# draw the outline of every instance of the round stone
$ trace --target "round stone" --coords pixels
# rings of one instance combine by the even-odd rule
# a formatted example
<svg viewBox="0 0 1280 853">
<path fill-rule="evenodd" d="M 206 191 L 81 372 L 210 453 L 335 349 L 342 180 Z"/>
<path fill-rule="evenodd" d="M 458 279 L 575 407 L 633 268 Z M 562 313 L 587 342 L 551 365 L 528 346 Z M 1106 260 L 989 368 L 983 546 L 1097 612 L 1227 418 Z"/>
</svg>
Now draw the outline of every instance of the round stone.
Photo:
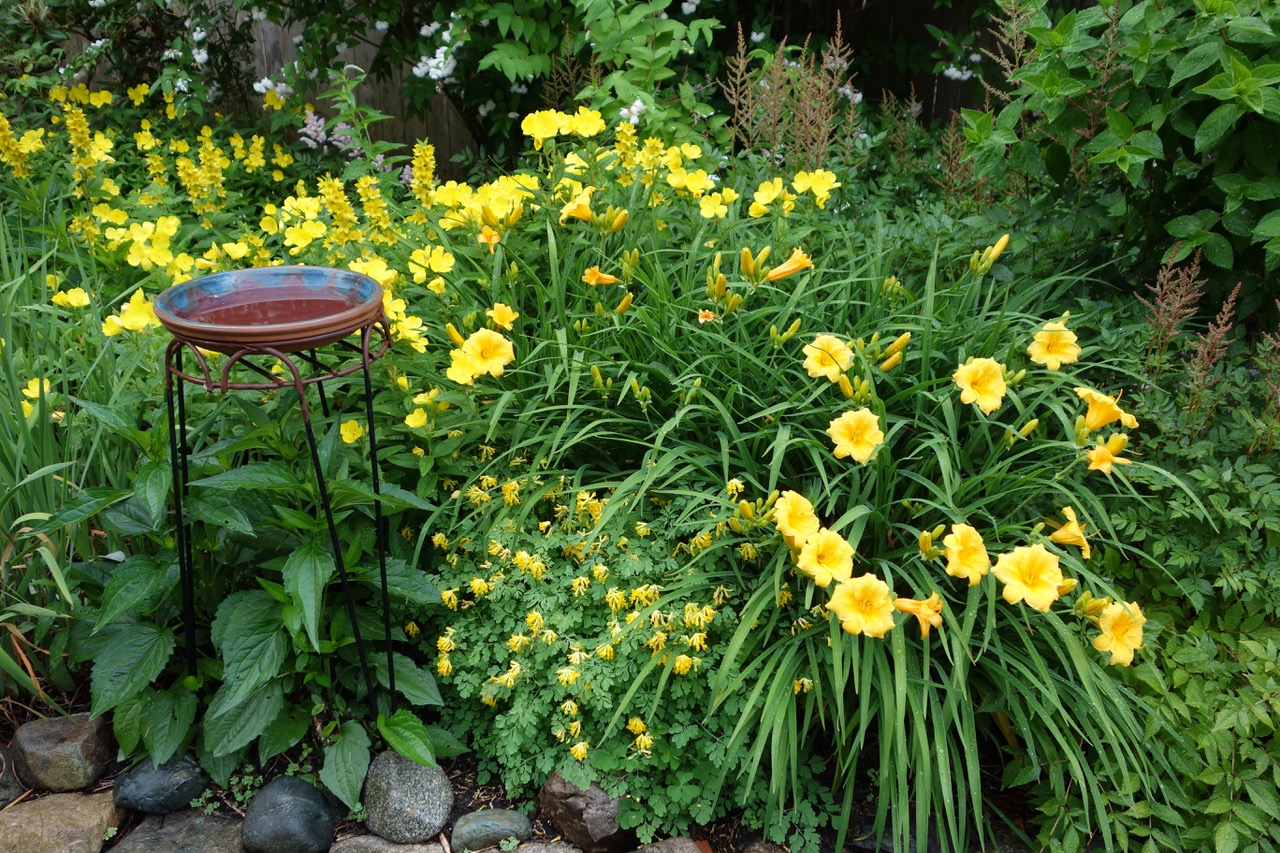
<svg viewBox="0 0 1280 853">
<path fill-rule="evenodd" d="M 207 786 L 208 778 L 196 761 L 186 755 L 174 757 L 157 768 L 148 757 L 122 773 L 115 781 L 114 795 L 117 806 L 135 811 L 157 815 L 169 814 L 189 806 L 190 801 L 200 796 Z"/>
<path fill-rule="evenodd" d="M 452 809 L 454 796 L 451 785 L 444 771 L 438 767 L 425 767 L 392 751 L 387 751 L 377 756 L 371 764 L 365 783 L 363 801 L 366 812 L 366 826 L 372 832 L 388 840 L 404 844 L 424 841 L 438 835 L 445 825 Z"/>
<path fill-rule="evenodd" d="M 456 820 L 450 839 L 452 849 L 461 853 L 468 850 L 477 851 L 496 846 L 509 838 L 521 843 L 532 835 L 532 824 L 526 816 L 514 810 L 498 809 L 487 809 L 464 815 Z"/>
<path fill-rule="evenodd" d="M 322 792 L 312 785 L 298 778 L 281 776 L 269 781 L 254 798 L 247 808 L 243 825 L 243 844 L 247 853 L 325 853 L 332 847 L 334 823 L 332 813 Z"/>
</svg>

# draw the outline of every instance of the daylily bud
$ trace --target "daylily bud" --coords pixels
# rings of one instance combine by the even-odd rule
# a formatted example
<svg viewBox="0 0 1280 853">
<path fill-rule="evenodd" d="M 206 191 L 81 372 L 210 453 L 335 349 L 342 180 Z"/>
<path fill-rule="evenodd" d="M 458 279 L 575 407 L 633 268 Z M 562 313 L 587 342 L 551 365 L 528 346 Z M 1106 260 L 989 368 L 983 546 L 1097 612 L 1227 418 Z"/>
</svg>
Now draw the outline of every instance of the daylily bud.
<svg viewBox="0 0 1280 853">
<path fill-rule="evenodd" d="M 481 205 L 481 219 L 484 224 L 495 229 L 499 228 L 500 221 L 488 205 Z"/>
<path fill-rule="evenodd" d="M 885 356 L 891 356 L 904 350 L 913 335 L 909 332 L 905 332 L 896 338 L 885 351 Z"/>
<path fill-rule="evenodd" d="M 879 365 L 880 370 L 887 372 L 891 370 L 899 364 L 900 364 L 903 358 L 903 353 L 899 351 L 894 352 Z"/>
<path fill-rule="evenodd" d="M 619 212 L 614 218 L 610 229 L 610 233 L 616 233 L 623 229 L 629 218 L 629 214 L 628 211 L 624 209 Z"/>
<path fill-rule="evenodd" d="M 788 340 L 796 334 L 797 334 L 801 327 L 801 319 L 797 318 L 787 329 L 783 336 L 783 341 Z"/>
<path fill-rule="evenodd" d="M 1029 437 L 1031 433 L 1033 433 L 1038 426 L 1039 420 L 1037 419 L 1032 419 L 1019 430 L 1019 435 L 1024 439 Z"/>
<path fill-rule="evenodd" d="M 505 224 L 507 228 L 511 228 L 519 222 L 522 216 L 523 210 L 523 205 L 520 203 L 516 203 L 506 217 Z"/>
<path fill-rule="evenodd" d="M 461 335 L 452 323 L 446 323 L 446 332 L 451 341 L 457 346 L 462 347 L 465 341 Z"/>
<path fill-rule="evenodd" d="M 842 374 L 838 380 L 838 385 L 843 395 L 847 398 L 852 399 L 854 395 L 854 391 L 851 383 L 848 377 Z"/>
<path fill-rule="evenodd" d="M 745 247 L 741 250 L 739 261 L 740 270 L 744 278 L 753 279 L 755 274 L 755 269 L 753 257 L 749 248 Z"/>
<path fill-rule="evenodd" d="M 725 294 L 727 286 L 727 279 L 725 275 L 721 274 L 717 274 L 714 284 L 714 297 L 721 297 Z"/>
<path fill-rule="evenodd" d="M 633 298 L 633 293 L 627 292 L 626 294 L 614 310 L 615 314 L 620 315 L 626 312 L 632 304 Z"/>
<path fill-rule="evenodd" d="M 741 500 L 738 505 L 739 514 L 740 514 L 742 518 L 749 520 L 753 519 L 755 512 L 755 508 L 753 504 L 746 500 Z"/>
</svg>

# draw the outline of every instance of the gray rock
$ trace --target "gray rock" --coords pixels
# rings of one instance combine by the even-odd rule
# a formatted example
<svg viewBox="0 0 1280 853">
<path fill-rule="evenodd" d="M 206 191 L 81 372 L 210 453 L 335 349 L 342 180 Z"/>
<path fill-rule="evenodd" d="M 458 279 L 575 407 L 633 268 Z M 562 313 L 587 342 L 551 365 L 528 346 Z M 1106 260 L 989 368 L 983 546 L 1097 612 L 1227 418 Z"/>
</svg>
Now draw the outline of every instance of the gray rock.
<svg viewBox="0 0 1280 853">
<path fill-rule="evenodd" d="M 439 834 L 448 820 L 454 799 L 452 787 L 444 771 L 438 767 L 425 767 L 392 751 L 386 751 L 375 757 L 367 774 L 363 794 L 367 828 L 383 838 L 402 844 L 426 841 Z"/>
<path fill-rule="evenodd" d="M 191 800 L 201 795 L 208 783 L 208 778 L 197 762 L 187 755 L 173 757 L 158 768 L 148 757 L 122 773 L 115 781 L 114 794 L 116 802 L 120 807 L 153 815 L 162 815 L 188 808 Z"/>
<path fill-rule="evenodd" d="M 19 781 L 15 771 L 13 758 L 6 749 L 0 747 L 0 809 L 7 805 L 27 790 L 26 786 Z"/>
<path fill-rule="evenodd" d="M 757 840 L 749 844 L 741 853 L 787 853 L 786 849 L 781 846 L 765 840 Z"/>
<path fill-rule="evenodd" d="M 649 844 L 638 849 L 635 853 L 703 853 L 700 847 L 691 839 L 683 837 L 677 837 Z"/>
<path fill-rule="evenodd" d="M 112 853 L 243 853 L 241 819 L 214 815 L 210 817 L 189 809 L 164 816 L 149 816 L 136 828 L 112 849 Z"/>
<path fill-rule="evenodd" d="M 548 779 L 539 792 L 540 816 L 552 822 L 567 839 L 586 853 L 621 853 L 634 850 L 638 843 L 633 831 L 620 829 L 616 821 L 619 810 L 619 802 L 609 796 L 594 782 L 586 792 L 567 782 L 558 772 Z"/>
<path fill-rule="evenodd" d="M 113 757 L 114 748 L 110 725 L 105 716 L 90 721 L 88 716 L 82 714 L 64 718 L 56 717 L 30 721 L 19 727 L 13 741 L 11 752 L 18 778 L 29 787 L 54 792 L 69 792 L 86 788 L 97 780 Z"/>
<path fill-rule="evenodd" d="M 526 840 L 532 835 L 532 824 L 526 816 L 517 811 L 505 809 L 486 809 L 461 816 L 455 822 L 450 840 L 452 849 L 458 853 L 466 850 L 477 851 L 496 846 L 506 839 L 514 838 L 519 842 Z"/>
<path fill-rule="evenodd" d="M 387 840 L 375 835 L 362 835 L 343 840 L 335 844 L 331 849 L 330 853 L 444 853 L 444 847 L 438 843 L 408 844 L 399 844 Z"/>
<path fill-rule="evenodd" d="M 279 776 L 267 783 L 251 801 L 246 811 L 242 829 L 243 844 L 246 853 L 327 853 L 333 842 L 334 818 L 323 792 L 297 777 Z"/>
<path fill-rule="evenodd" d="M 0 812 L 0 853 L 99 853 L 108 829 L 118 825 L 122 815 L 114 804 L 110 791 L 92 795 L 72 794 L 55 794 L 20 803 Z"/>
</svg>

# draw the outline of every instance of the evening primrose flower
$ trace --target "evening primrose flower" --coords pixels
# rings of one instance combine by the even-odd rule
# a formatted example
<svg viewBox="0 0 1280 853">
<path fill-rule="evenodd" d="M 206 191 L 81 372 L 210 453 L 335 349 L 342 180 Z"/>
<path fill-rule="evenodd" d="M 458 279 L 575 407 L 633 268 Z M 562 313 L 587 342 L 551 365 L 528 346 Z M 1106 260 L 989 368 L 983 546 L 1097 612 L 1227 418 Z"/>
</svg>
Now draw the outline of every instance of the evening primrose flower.
<svg viewBox="0 0 1280 853">
<path fill-rule="evenodd" d="M 1007 388 L 1004 378 L 1004 366 L 992 358 L 971 358 L 957 368 L 953 376 L 955 384 L 961 391 L 961 402 L 967 404 L 976 403 L 984 414 L 989 414 L 1001 407 Z"/>
<path fill-rule="evenodd" d="M 1129 440 L 1126 434 L 1112 434 L 1105 443 L 1099 443 L 1092 449 L 1086 451 L 1086 456 L 1090 463 L 1087 470 L 1098 470 L 1109 476 L 1113 471 L 1113 466 L 1117 464 L 1127 465 L 1132 464 L 1132 460 L 1125 458 L 1121 458 L 1119 454 L 1126 448 Z"/>
<path fill-rule="evenodd" d="M 557 110 L 542 110 L 526 115 L 521 123 L 521 130 L 524 135 L 533 138 L 535 150 L 540 150 L 547 139 L 553 139 L 560 134 L 569 132 L 570 126 L 570 117 Z"/>
<path fill-rule="evenodd" d="M 363 436 L 364 432 L 360 424 L 356 420 L 352 419 L 346 421 L 341 425 L 340 430 L 341 437 L 344 443 L 351 444 L 356 442 Z"/>
<path fill-rule="evenodd" d="M 451 367 L 446 370 L 447 377 L 463 385 L 473 384 L 475 378 L 486 374 L 495 378 L 502 376 L 506 365 L 515 359 L 512 343 L 498 332 L 488 329 L 479 329 L 468 337 L 459 349 L 451 351 Z"/>
<path fill-rule="evenodd" d="M 792 184 L 797 193 L 812 192 L 816 203 L 820 209 L 825 207 L 825 202 L 829 199 L 832 189 L 842 186 L 835 174 L 829 171 L 819 169 L 812 172 L 801 171 L 795 175 Z"/>
<path fill-rule="evenodd" d="M 1091 555 L 1091 549 L 1084 532 L 1084 525 L 1080 524 L 1073 507 L 1063 507 L 1061 511 L 1067 522 L 1058 527 L 1050 536 L 1050 541 L 1059 544 L 1067 544 L 1074 545 L 1080 548 L 1084 559 L 1089 559 Z M 1057 524 L 1051 520 L 1050 524 Z"/>
<path fill-rule="evenodd" d="M 991 564 L 989 556 L 982 537 L 976 529 L 966 524 L 953 524 L 951 533 L 943 538 L 947 562 L 946 571 L 951 576 L 969 579 L 969 586 L 976 586 L 989 571 Z"/>
<path fill-rule="evenodd" d="M 1101 634 L 1092 641 L 1096 650 L 1111 653 L 1110 664 L 1128 666 L 1132 663 L 1134 652 L 1144 647 L 1143 638 L 1143 630 L 1146 620 L 1137 602 L 1114 602 L 1103 608 L 1098 624 Z"/>
<path fill-rule="evenodd" d="M 942 624 L 941 614 L 943 603 L 939 594 L 935 591 L 926 600 L 916 600 L 904 598 L 895 598 L 894 605 L 896 610 L 913 615 L 918 619 L 922 637 L 928 637 L 932 628 L 940 628 Z"/>
<path fill-rule="evenodd" d="M 1077 387 L 1075 391 L 1079 397 L 1088 403 L 1088 409 L 1083 418 L 1084 428 L 1091 433 L 1118 420 L 1127 428 L 1136 429 L 1139 425 L 1137 419 L 1131 414 L 1125 412 L 1118 406 L 1118 397 L 1111 397 L 1091 388 Z"/>
<path fill-rule="evenodd" d="M 894 627 L 894 609 L 888 585 L 873 574 L 867 573 L 860 577 L 839 583 L 825 607 L 839 619 L 843 630 L 854 635 L 863 634 L 872 637 L 881 638 Z"/>
<path fill-rule="evenodd" d="M 776 502 L 774 508 L 774 524 L 782 535 L 787 545 L 794 550 L 801 548 L 806 540 L 811 536 L 818 533 L 821 525 L 812 505 L 805 497 L 793 491 L 788 490 L 783 492 Z"/>
<path fill-rule="evenodd" d="M 428 419 L 425 409 L 419 407 L 404 418 L 405 425 L 415 429 L 421 428 L 426 425 Z"/>
<path fill-rule="evenodd" d="M 1034 340 L 1027 350 L 1030 359 L 1035 363 L 1044 365 L 1049 371 L 1058 371 L 1062 365 L 1076 362 L 1081 352 L 1075 333 L 1067 329 L 1065 319 L 1061 321 L 1046 323 L 1042 329 L 1035 334 Z"/>
<path fill-rule="evenodd" d="M 1016 604 L 1024 600 L 1030 607 L 1046 613 L 1059 596 L 1059 587 L 1064 581 L 1057 556 L 1047 550 L 1043 544 L 1037 543 L 1031 546 L 1021 546 L 1014 548 L 1012 552 L 999 555 L 993 574 L 1004 583 L 1003 596 L 1008 603 Z"/>
<path fill-rule="evenodd" d="M 806 357 L 803 366 L 810 377 L 817 378 L 824 377 L 833 383 L 838 382 L 842 374 L 852 363 L 853 353 L 850 347 L 834 335 L 821 334 L 802 349 Z"/>
<path fill-rule="evenodd" d="M 90 303 L 88 295 L 84 289 L 79 287 L 75 287 L 65 291 L 60 291 L 54 294 L 51 298 L 53 304 L 66 308 L 78 308 L 87 307 Z"/>
<path fill-rule="evenodd" d="M 817 586 L 824 588 L 828 586 L 833 579 L 839 582 L 849 580 L 852 573 L 854 549 L 840 534 L 825 528 L 820 528 L 817 532 L 807 538 L 802 546 L 796 562 L 796 568 L 812 578 Z"/>
<path fill-rule="evenodd" d="M 826 431 L 834 443 L 834 456 L 838 459 L 849 457 L 864 465 L 880 445 L 884 442 L 885 434 L 880 430 L 878 417 L 866 407 L 853 411 L 846 411 L 838 418 L 831 421 Z"/>
</svg>

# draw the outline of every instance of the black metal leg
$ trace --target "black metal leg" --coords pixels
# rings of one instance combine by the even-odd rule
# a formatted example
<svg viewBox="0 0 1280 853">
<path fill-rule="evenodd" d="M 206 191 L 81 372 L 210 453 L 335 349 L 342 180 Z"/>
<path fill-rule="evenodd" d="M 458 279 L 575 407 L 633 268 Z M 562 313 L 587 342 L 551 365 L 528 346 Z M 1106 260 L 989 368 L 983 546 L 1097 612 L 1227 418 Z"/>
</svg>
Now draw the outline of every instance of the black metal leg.
<svg viewBox="0 0 1280 853">
<path fill-rule="evenodd" d="M 316 388 L 320 399 L 322 415 L 326 422 L 330 417 L 330 411 L 323 383 L 316 383 Z M 313 364 L 319 365 L 319 362 L 314 351 L 311 351 L 307 360 Z"/>
<path fill-rule="evenodd" d="M 165 393 L 169 425 L 169 447 L 175 511 L 176 545 L 179 568 L 183 611 L 185 652 L 188 675 L 197 676 L 196 622 L 194 598 L 193 555 L 190 539 L 190 529 L 185 519 L 183 506 L 186 484 L 189 480 L 184 384 L 180 379 L 175 383 L 174 374 L 181 371 L 181 345 L 170 345 L 166 355 Z M 175 412 L 175 390 L 178 398 Z"/>
<path fill-rule="evenodd" d="M 374 502 L 375 544 L 378 557 L 387 660 L 390 712 L 394 715 L 396 708 L 396 695 L 391 620 L 386 562 L 387 538 L 380 497 L 380 480 L 378 464 L 378 450 L 375 431 L 370 366 L 366 358 L 363 370 L 366 416 L 370 450 L 370 464 L 373 489 L 376 497 Z"/>
<path fill-rule="evenodd" d="M 319 499 L 329 532 L 336 567 L 339 573 L 341 588 L 345 600 L 360 663 L 374 717 L 379 715 L 373 673 L 370 667 L 360 630 L 355 603 L 352 597 L 348 574 L 345 568 L 340 541 L 333 513 L 308 407 L 305 399 L 304 386 L 296 368 L 290 360 L 285 363 L 293 372 L 304 428 L 317 485 Z"/>
</svg>

